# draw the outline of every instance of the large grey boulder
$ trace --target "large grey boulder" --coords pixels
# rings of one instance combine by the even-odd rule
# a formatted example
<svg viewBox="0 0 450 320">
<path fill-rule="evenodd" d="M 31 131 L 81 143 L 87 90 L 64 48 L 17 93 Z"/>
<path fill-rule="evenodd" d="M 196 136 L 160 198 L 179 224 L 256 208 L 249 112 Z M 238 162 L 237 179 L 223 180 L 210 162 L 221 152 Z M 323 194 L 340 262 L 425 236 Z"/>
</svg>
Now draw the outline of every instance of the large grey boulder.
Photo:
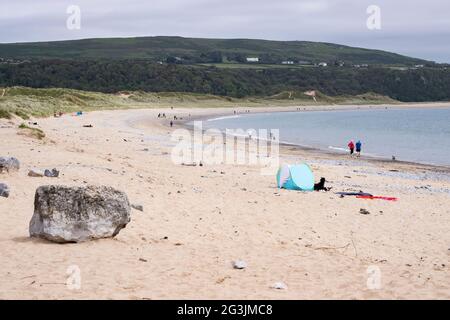
<svg viewBox="0 0 450 320">
<path fill-rule="evenodd" d="M 130 222 L 130 204 L 126 194 L 110 187 L 101 186 L 73 187 L 50 185 L 52 186 L 42 186 L 37 189 L 35 194 L 34 213 L 29 226 L 29 232 L 31 237 L 40 237 L 52 241 L 61 243 L 70 242 L 81 242 L 100 238 L 113 237 Z"/>
<path fill-rule="evenodd" d="M 8 198 L 10 193 L 9 186 L 4 183 L 0 183 L 0 197 L 4 197 Z"/>
<path fill-rule="evenodd" d="M 0 173 L 7 172 L 16 171 L 20 169 L 20 163 L 18 159 L 14 157 L 0 157 Z"/>
</svg>

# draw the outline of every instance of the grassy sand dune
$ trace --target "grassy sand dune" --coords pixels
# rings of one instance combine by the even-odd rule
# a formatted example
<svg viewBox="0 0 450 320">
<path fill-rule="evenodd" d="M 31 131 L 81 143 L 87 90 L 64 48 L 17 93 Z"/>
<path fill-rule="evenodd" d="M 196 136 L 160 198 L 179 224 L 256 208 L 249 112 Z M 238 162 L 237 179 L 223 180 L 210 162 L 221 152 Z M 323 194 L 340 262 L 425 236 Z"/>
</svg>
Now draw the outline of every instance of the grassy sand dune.
<svg viewBox="0 0 450 320">
<path fill-rule="evenodd" d="M 343 104 L 365 104 L 398 103 L 394 99 L 371 93 L 354 96 L 340 96 L 332 97 L 316 92 L 316 103 L 312 97 L 298 91 L 286 91 L 270 97 L 254 97 L 241 99 L 203 94 L 164 92 L 155 93 L 138 91 L 122 92 L 111 94 L 58 88 L 42 89 L 19 87 L 0 88 L 0 118 L 10 118 L 14 115 L 27 120 L 30 116 L 39 117 L 49 116 L 59 112 L 68 113 L 81 110 L 86 111 L 122 109 L 177 107 L 187 108 L 198 107 L 214 107 L 231 108 L 235 107 L 290 106 L 318 104 L 322 105 Z"/>
</svg>

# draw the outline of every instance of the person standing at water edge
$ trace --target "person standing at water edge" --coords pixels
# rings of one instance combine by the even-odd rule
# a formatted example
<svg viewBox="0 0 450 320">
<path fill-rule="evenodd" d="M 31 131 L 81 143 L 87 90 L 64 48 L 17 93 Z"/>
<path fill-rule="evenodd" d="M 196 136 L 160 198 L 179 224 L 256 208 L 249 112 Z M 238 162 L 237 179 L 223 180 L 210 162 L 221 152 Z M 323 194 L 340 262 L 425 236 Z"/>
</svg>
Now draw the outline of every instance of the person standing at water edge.
<svg viewBox="0 0 450 320">
<path fill-rule="evenodd" d="M 353 155 L 355 146 L 353 140 L 352 140 L 348 143 L 348 147 L 350 151 L 350 155 Z"/>
<path fill-rule="evenodd" d="M 356 151 L 357 157 L 360 157 L 361 153 L 361 150 L 362 144 L 360 140 L 358 140 L 356 144 Z"/>
</svg>

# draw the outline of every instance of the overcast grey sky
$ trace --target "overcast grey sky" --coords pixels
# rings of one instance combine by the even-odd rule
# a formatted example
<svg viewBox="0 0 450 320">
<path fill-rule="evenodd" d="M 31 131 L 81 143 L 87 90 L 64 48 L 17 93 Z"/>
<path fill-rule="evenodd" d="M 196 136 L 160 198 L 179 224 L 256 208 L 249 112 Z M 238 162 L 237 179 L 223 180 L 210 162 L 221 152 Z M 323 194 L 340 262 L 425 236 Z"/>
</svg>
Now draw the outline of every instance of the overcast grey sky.
<svg viewBox="0 0 450 320">
<path fill-rule="evenodd" d="M 442 62 L 450 62 L 450 0 L 269 0 L 154 0 L 150 1 L 138 0 L 121 1 L 117 0 L 0 0 L 0 43 L 107 37 L 173 35 L 193 37 L 242 38 L 253 38 L 279 40 L 299 40 L 322 41 L 391 51 L 411 56 Z M 66 12 L 68 5 L 78 5 L 81 10 L 81 30 L 68 30 L 65 22 L 69 16 Z M 378 5 L 381 9 L 381 30 L 369 30 L 366 25 L 368 15 L 366 11 L 369 5 Z"/>
</svg>

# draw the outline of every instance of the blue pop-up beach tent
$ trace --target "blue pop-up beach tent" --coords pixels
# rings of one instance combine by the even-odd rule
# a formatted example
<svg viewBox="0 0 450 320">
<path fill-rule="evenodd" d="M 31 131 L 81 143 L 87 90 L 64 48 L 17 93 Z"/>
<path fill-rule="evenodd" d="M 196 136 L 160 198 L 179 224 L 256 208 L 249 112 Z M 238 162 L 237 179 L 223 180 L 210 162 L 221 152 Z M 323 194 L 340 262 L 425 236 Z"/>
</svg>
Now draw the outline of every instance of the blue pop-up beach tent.
<svg viewBox="0 0 450 320">
<path fill-rule="evenodd" d="M 290 190 L 314 191 L 314 177 L 311 168 L 306 164 L 300 164 L 298 165 L 284 165 L 279 168 L 277 175 L 277 182 L 278 188 L 282 188 Z"/>
</svg>

